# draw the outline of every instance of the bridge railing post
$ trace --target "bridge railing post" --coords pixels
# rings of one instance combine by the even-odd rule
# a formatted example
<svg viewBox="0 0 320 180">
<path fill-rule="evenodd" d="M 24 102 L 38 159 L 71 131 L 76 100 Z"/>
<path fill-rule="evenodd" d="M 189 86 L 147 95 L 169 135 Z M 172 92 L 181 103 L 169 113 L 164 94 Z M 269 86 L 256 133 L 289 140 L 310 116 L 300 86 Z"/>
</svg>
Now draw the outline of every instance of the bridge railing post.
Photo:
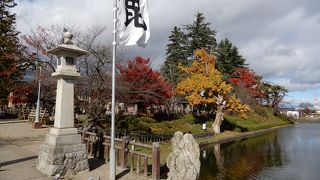
<svg viewBox="0 0 320 180">
<path fill-rule="evenodd" d="M 152 153 L 152 180 L 160 180 L 160 146 L 159 142 L 155 142 L 154 144 L 153 142 Z"/>
</svg>

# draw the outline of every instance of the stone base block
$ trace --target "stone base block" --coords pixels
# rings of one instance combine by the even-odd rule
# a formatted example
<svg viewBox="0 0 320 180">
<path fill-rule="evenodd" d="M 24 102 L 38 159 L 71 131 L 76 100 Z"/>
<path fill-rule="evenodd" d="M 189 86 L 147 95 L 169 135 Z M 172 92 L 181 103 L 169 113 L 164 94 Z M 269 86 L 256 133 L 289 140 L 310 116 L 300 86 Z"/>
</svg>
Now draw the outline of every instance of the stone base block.
<svg viewBox="0 0 320 180">
<path fill-rule="evenodd" d="M 81 144 L 81 135 L 79 134 L 75 134 L 61 135 L 57 135 L 49 133 L 49 134 L 46 135 L 45 139 L 45 143 L 52 146 L 62 146 L 67 145 Z"/>
<path fill-rule="evenodd" d="M 55 128 L 51 128 L 50 130 L 50 134 L 54 135 L 58 135 L 56 136 L 61 135 L 78 134 L 78 132 L 77 128 L 69 128 L 61 129 Z"/>
<path fill-rule="evenodd" d="M 76 134 L 61 135 L 57 135 L 49 133 L 46 137 L 45 142 L 40 146 L 40 150 L 38 156 L 38 162 L 37 169 L 44 174 L 48 176 L 54 176 L 58 174 L 62 176 L 66 174 L 76 174 L 82 172 L 89 172 L 89 167 L 88 163 L 87 156 L 86 146 L 80 142 L 80 135 Z"/>
</svg>

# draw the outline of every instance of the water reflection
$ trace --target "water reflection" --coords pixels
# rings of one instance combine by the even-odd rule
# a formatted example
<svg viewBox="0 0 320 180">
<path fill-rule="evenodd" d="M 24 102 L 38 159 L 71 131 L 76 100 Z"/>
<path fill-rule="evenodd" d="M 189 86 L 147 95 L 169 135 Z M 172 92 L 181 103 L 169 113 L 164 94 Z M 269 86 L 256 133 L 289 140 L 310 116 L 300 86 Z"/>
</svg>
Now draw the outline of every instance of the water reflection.
<svg viewBox="0 0 320 180">
<path fill-rule="evenodd" d="M 320 145 L 320 124 L 300 124 L 293 127 L 286 128 L 279 130 L 260 136 L 228 143 L 212 145 L 202 148 L 202 153 L 205 151 L 206 156 L 201 158 L 201 167 L 200 178 L 201 180 L 224 179 L 316 179 L 318 176 L 318 167 L 320 163 L 320 155 L 319 151 Z"/>
<path fill-rule="evenodd" d="M 201 163 L 201 179 L 246 179 L 252 174 L 261 170 L 265 166 L 278 165 L 282 165 L 284 162 L 281 155 L 281 148 L 278 142 L 277 133 L 274 132 L 267 135 L 264 135 L 257 137 L 224 144 L 218 144 L 210 146 L 203 148 L 207 153 L 207 159 L 202 159 Z"/>
</svg>

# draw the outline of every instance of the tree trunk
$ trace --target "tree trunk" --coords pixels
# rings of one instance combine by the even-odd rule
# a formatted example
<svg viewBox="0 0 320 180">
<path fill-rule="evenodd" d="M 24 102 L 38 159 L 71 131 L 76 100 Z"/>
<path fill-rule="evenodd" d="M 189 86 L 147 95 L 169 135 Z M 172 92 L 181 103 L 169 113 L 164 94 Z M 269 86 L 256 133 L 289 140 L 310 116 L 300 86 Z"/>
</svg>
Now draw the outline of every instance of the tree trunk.
<svg viewBox="0 0 320 180">
<path fill-rule="evenodd" d="M 223 96 L 219 95 L 218 94 L 217 103 L 216 101 L 217 107 L 216 114 L 214 124 L 213 122 L 212 128 L 214 133 L 220 133 L 220 127 L 224 119 L 223 117 L 224 115 L 223 111 L 226 105 L 226 101 L 223 100 Z"/>
<path fill-rule="evenodd" d="M 213 122 L 212 128 L 214 133 L 220 133 L 220 127 L 224 119 L 223 116 L 223 107 L 219 106 L 217 109 L 214 124 Z"/>
</svg>

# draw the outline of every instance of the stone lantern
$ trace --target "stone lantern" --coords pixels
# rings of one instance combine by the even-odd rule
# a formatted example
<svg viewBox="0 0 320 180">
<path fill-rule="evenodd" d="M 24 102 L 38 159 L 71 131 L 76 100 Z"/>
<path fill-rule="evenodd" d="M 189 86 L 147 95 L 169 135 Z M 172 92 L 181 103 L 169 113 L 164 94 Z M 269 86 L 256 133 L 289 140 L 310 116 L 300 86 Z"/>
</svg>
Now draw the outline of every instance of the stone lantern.
<svg viewBox="0 0 320 180">
<path fill-rule="evenodd" d="M 51 75 L 57 79 L 55 115 L 54 127 L 50 129 L 50 132 L 46 135 L 44 143 L 41 145 L 38 158 L 39 162 L 36 169 L 49 176 L 55 176 L 59 174 L 61 176 L 67 173 L 75 174 L 79 172 L 84 172 L 89 170 L 86 147 L 85 144 L 81 144 L 81 135 L 79 135 L 77 130 L 74 126 L 74 80 L 80 76 L 76 69 L 76 58 L 80 56 L 88 54 L 88 52 L 72 44 L 72 34 L 69 32 L 64 32 L 63 35 L 64 39 L 64 43 L 55 48 L 48 51 L 48 53 L 55 54 L 58 58 L 57 67 L 56 71 Z"/>
</svg>

